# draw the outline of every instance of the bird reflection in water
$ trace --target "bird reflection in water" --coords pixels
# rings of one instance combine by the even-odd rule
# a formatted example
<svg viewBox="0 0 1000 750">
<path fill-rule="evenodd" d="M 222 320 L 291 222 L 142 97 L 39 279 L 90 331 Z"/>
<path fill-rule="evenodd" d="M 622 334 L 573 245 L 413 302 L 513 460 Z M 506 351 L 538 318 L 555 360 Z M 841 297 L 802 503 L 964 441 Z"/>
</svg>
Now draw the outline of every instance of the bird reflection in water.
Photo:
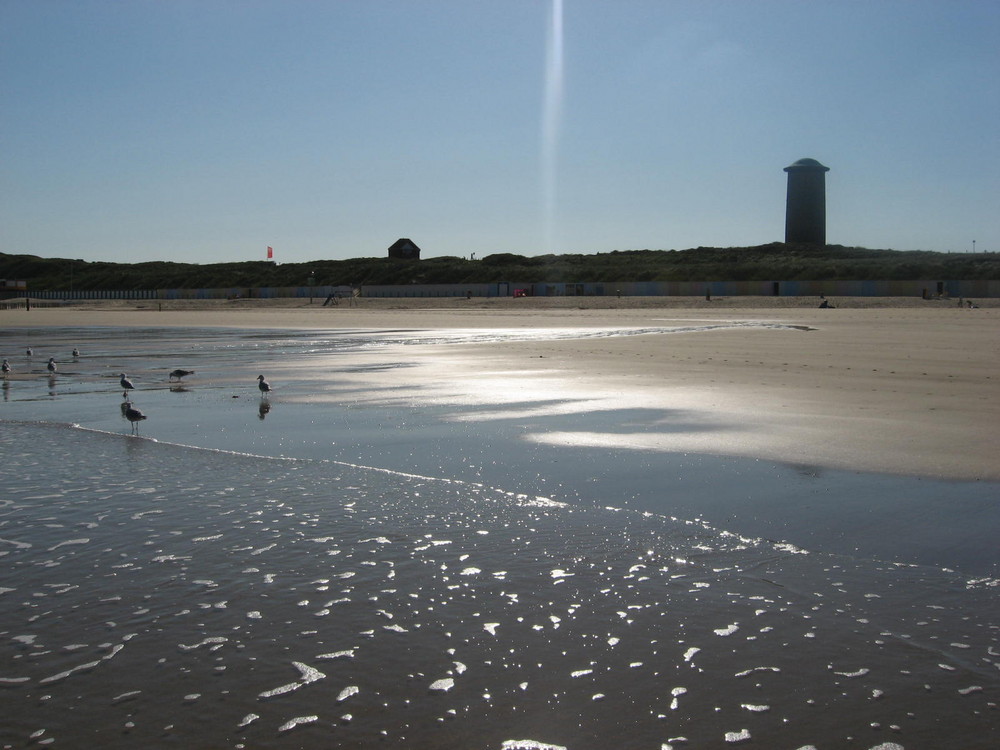
<svg viewBox="0 0 1000 750">
<path fill-rule="evenodd" d="M 268 401 L 262 399 L 259 404 L 258 414 L 259 420 L 264 420 L 266 416 L 270 411 L 271 407 L 271 403 Z"/>
</svg>

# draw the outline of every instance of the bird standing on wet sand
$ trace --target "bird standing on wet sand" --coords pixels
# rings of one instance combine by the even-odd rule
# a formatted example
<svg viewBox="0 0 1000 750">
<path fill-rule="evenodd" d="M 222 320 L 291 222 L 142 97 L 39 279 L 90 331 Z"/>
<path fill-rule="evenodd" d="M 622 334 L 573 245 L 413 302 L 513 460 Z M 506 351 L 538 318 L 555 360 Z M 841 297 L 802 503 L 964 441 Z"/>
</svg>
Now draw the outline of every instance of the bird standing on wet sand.
<svg viewBox="0 0 1000 750">
<path fill-rule="evenodd" d="M 5 378 L 11 370 L 8 360 L 5 357 L 0 368 Z"/>
<path fill-rule="evenodd" d="M 262 396 L 266 397 L 271 390 L 271 386 L 270 385 L 262 374 L 258 376 L 258 386 Z"/>
<path fill-rule="evenodd" d="M 78 348 L 74 348 L 72 351 L 72 357 L 77 358 L 81 355 Z"/>
<path fill-rule="evenodd" d="M 54 375 L 57 371 L 57 365 L 54 358 L 50 357 L 47 364 L 47 368 L 50 373 Z"/>
<path fill-rule="evenodd" d="M 120 378 L 120 385 L 123 390 L 123 398 L 128 398 L 128 391 L 134 389 L 134 385 L 127 377 L 126 373 L 121 373 Z"/>
<path fill-rule="evenodd" d="M 133 432 L 134 434 L 138 434 L 138 422 L 147 418 L 140 410 L 132 406 L 131 402 L 125 401 L 124 417 L 131 423 Z"/>
<path fill-rule="evenodd" d="M 33 353 L 31 348 L 29 346 L 26 350 L 26 355 L 27 357 L 31 357 Z"/>
<path fill-rule="evenodd" d="M 175 379 L 180 380 L 184 377 L 191 374 L 195 374 L 195 371 L 190 371 L 182 369 L 174 369 L 169 375 L 168 380 Z"/>
</svg>

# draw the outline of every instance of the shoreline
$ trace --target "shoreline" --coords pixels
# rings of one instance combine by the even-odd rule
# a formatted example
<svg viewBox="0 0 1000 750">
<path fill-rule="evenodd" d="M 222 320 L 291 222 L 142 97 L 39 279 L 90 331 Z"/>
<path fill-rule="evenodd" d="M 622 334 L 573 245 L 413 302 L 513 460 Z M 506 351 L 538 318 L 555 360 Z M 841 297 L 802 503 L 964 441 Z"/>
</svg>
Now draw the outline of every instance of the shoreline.
<svg viewBox="0 0 1000 750">
<path fill-rule="evenodd" d="M 626 407 L 660 409 L 665 424 L 607 433 L 582 431 L 536 436 L 537 440 L 580 446 L 741 456 L 799 465 L 960 480 L 1000 480 L 995 454 L 1000 441 L 1000 307 L 958 308 L 955 301 L 864 298 L 872 306 L 852 308 L 832 299 L 838 310 L 818 309 L 813 297 L 808 306 L 775 308 L 772 298 L 732 298 L 744 307 L 713 307 L 702 298 L 685 298 L 682 305 L 647 305 L 649 298 L 590 300 L 620 303 L 616 308 L 581 307 L 586 298 L 528 299 L 549 307 L 525 309 L 521 300 L 505 299 L 503 306 L 462 299 L 364 300 L 365 305 L 324 308 L 301 301 L 297 308 L 256 300 L 235 308 L 223 301 L 196 301 L 198 308 L 138 310 L 128 301 L 0 312 L 0 322 L 12 340 L 3 357 L 22 352 L 17 329 L 105 326 L 138 327 L 220 327 L 319 330 L 354 329 L 653 329 L 645 334 L 407 347 L 405 356 L 422 365 L 382 375 L 383 380 L 414 394 L 413 399 L 453 405 L 492 404 L 507 415 L 533 398 L 563 401 L 584 412 Z M 673 418 L 689 427 L 666 424 Z"/>
</svg>

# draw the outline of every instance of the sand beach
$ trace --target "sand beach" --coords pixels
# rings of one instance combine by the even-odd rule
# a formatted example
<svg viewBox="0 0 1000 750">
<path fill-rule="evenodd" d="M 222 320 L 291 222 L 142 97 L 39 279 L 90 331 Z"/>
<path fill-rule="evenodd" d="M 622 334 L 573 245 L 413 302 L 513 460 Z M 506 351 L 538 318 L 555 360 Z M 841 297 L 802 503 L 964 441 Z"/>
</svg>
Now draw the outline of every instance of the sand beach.
<svg viewBox="0 0 1000 750">
<path fill-rule="evenodd" d="M 324 308 L 319 300 L 94 303 L 0 311 L 0 349 L 13 367 L 0 392 L 0 449 L 6 473 L 0 507 L 0 684 L 8 711 L 0 726 L 0 747 L 78 746 L 81 737 L 100 747 L 368 748 L 373 746 L 508 750 L 596 750 L 614 745 L 669 750 L 746 746 L 916 750 L 927 747 L 995 748 L 1000 740 L 1000 559 L 1000 472 L 997 468 L 1000 306 L 958 307 L 956 300 L 833 300 L 836 309 L 818 309 L 816 299 L 561 299 L 534 300 L 362 299 Z M 149 417 L 130 424 L 126 402 Z"/>
<path fill-rule="evenodd" d="M 975 310 L 959 306 L 958 301 L 899 298 L 850 298 L 832 301 L 836 309 L 818 309 L 816 298 L 736 298 L 708 300 L 701 298 L 398 299 L 342 300 L 338 307 L 323 307 L 320 300 L 151 301 L 82 303 L 56 308 L 0 311 L 0 325 L 11 330 L 24 326 L 229 327 L 257 329 L 410 329 L 414 330 L 531 329 L 652 330 L 648 335 L 516 342 L 416 352 L 421 368 L 383 376 L 415 378 L 438 399 L 462 396 L 503 401 L 505 393 L 516 399 L 528 389 L 547 389 L 592 405 L 635 403 L 681 412 L 697 429 L 665 435 L 616 435 L 617 446 L 757 457 L 799 464 L 945 478 L 1000 480 L 1000 300 L 977 300 Z M 757 323 L 794 328 L 744 328 L 739 325 Z M 586 435 L 564 435 L 565 440 L 586 444 Z"/>
</svg>

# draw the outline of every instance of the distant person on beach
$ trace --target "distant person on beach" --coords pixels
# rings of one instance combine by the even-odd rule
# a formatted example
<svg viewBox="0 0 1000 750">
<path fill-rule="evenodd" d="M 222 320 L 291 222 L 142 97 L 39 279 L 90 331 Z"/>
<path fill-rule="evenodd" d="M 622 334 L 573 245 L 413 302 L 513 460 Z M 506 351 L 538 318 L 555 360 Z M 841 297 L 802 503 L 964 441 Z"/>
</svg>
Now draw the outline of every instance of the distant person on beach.
<svg viewBox="0 0 1000 750">
<path fill-rule="evenodd" d="M 821 301 L 819 308 L 834 308 L 834 306 L 830 304 L 828 300 L 826 300 L 825 296 L 821 295 L 820 297 Z"/>
</svg>

